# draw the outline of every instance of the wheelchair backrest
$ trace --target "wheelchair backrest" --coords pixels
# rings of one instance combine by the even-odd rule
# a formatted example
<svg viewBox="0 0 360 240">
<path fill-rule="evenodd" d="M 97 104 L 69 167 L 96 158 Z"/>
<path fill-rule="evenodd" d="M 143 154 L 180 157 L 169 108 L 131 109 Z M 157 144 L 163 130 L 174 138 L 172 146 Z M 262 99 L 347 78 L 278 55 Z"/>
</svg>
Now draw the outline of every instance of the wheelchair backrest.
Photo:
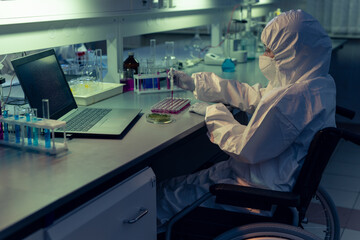
<svg viewBox="0 0 360 240">
<path fill-rule="evenodd" d="M 306 157 L 295 185 L 292 191 L 300 195 L 300 205 L 298 208 L 300 215 L 304 216 L 312 198 L 315 194 L 318 187 L 320 183 L 323 172 L 339 141 L 342 136 L 342 131 L 338 129 L 333 127 L 329 127 L 321 130 L 316 133 L 311 143 Z"/>
</svg>

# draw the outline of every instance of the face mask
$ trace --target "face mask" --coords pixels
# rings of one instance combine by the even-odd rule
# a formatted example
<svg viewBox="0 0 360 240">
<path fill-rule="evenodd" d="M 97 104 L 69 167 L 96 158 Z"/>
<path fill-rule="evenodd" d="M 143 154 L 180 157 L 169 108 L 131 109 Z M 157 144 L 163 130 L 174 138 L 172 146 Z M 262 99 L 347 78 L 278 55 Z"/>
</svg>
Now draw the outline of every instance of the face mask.
<svg viewBox="0 0 360 240">
<path fill-rule="evenodd" d="M 267 79 L 268 79 L 272 86 L 277 87 L 277 85 L 279 85 L 276 80 L 277 76 L 277 70 L 275 66 L 275 60 L 272 58 L 265 56 L 259 56 L 259 67 L 262 72 Z"/>
</svg>

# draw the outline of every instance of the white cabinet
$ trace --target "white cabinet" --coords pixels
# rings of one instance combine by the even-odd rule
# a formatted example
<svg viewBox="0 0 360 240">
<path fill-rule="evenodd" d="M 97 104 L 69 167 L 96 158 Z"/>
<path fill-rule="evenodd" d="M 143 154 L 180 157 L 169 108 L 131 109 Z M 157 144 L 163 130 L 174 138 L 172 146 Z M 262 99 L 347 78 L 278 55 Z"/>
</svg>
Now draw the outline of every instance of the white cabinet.
<svg viewBox="0 0 360 240">
<path fill-rule="evenodd" d="M 116 239 L 133 240 L 156 240 L 156 191 L 155 176 L 151 168 L 147 168 L 130 177 L 114 187 L 60 219 L 46 230 L 46 239 L 55 240 L 60 240 L 85 239 L 89 240 L 93 239 L 112 240 Z"/>
</svg>

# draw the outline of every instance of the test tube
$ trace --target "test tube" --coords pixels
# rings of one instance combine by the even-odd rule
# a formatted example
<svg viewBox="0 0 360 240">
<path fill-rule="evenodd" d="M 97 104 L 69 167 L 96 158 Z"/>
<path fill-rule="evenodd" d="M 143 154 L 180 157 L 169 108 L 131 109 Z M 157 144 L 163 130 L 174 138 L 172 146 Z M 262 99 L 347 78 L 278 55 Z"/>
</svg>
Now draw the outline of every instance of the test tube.
<svg viewBox="0 0 360 240">
<path fill-rule="evenodd" d="M 34 132 L 32 133 L 33 139 L 33 146 L 38 146 L 38 133 L 39 129 L 35 127 L 34 126 L 32 130 Z M 37 122 L 37 110 L 36 108 L 32 108 L 31 110 L 32 114 L 31 119 L 32 122 Z"/>
<path fill-rule="evenodd" d="M 4 130 L 3 128 L 4 132 L 3 130 L 4 134 L 4 141 L 9 141 L 8 125 L 9 124 L 4 122 Z M 8 118 L 8 110 L 6 109 L 4 109 L 3 116 L 4 120 L 6 118 Z"/>
<path fill-rule="evenodd" d="M 3 130 L 3 124 L 4 123 L 0 122 L 0 138 L 1 140 L 4 139 Z M 0 118 L 2 115 L 1 102 L 0 103 Z"/>
<path fill-rule="evenodd" d="M 43 117 L 45 119 L 49 119 L 50 115 L 49 110 L 49 100 L 47 99 L 42 99 L 42 103 Z M 45 128 L 44 130 L 45 144 L 45 148 L 51 148 L 51 141 L 50 130 Z"/>
<path fill-rule="evenodd" d="M 2 116 L 2 112 L 3 98 L 3 91 L 2 84 L 5 83 L 5 78 L 0 76 L 0 117 Z M 3 125 L 0 121 L 0 139 L 3 139 L 4 138 L 3 133 Z"/>
<path fill-rule="evenodd" d="M 160 89 L 160 80 L 159 76 L 157 78 L 157 87 L 159 91 Z M 158 75 L 160 74 L 158 70 L 157 75 Z"/>
<path fill-rule="evenodd" d="M 20 125 L 16 124 L 15 125 L 15 141 L 16 143 L 20 143 L 21 134 L 21 130 Z M 19 106 L 14 106 L 14 120 L 20 120 L 21 107 Z"/>
<path fill-rule="evenodd" d="M 26 127 L 27 133 L 27 141 L 28 145 L 32 145 L 32 128 L 29 126 Z M 31 122 L 32 109 L 30 108 L 26 108 L 25 114 L 26 120 L 26 122 Z"/>
</svg>

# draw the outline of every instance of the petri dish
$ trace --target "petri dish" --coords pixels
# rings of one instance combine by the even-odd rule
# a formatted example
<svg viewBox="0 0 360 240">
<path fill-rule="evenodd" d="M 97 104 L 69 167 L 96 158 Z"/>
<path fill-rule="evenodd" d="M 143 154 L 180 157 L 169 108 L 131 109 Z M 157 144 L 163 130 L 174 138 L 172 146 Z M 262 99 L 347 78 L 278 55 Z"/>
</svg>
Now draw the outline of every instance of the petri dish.
<svg viewBox="0 0 360 240">
<path fill-rule="evenodd" d="M 151 123 L 162 124 L 166 124 L 170 123 L 174 121 L 174 119 L 171 115 L 167 114 L 159 113 L 150 113 L 146 115 L 146 120 Z"/>
</svg>

